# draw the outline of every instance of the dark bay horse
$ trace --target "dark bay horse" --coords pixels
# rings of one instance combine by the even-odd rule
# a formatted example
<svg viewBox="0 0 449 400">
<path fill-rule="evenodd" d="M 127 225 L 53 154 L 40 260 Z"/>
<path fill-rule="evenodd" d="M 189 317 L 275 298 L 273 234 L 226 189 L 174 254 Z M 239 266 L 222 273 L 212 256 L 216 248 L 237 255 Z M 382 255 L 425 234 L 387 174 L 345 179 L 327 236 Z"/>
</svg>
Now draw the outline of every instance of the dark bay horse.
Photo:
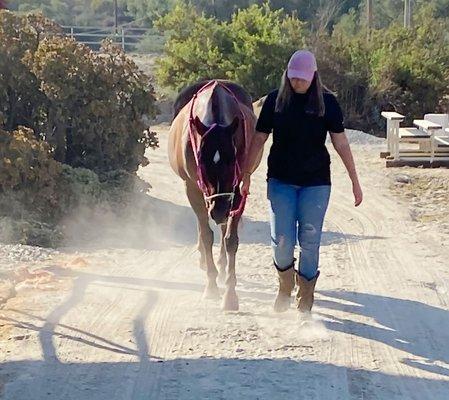
<svg viewBox="0 0 449 400">
<path fill-rule="evenodd" d="M 220 277 L 225 279 L 226 288 L 222 305 L 223 310 L 238 310 L 238 300 L 236 292 L 235 258 L 238 247 L 238 224 L 244 209 L 246 199 L 241 196 L 239 188 L 242 176 L 242 169 L 254 133 L 256 118 L 253 112 L 251 97 L 241 86 L 228 81 L 212 80 L 197 83 L 186 88 L 179 94 L 174 107 L 174 118 L 170 129 L 168 149 L 170 164 L 174 171 L 185 183 L 187 197 L 197 217 L 198 223 L 198 248 L 200 252 L 200 268 L 207 270 L 207 283 L 203 297 L 208 298 L 220 298 L 216 281 L 218 274 L 212 254 L 213 232 L 209 225 L 209 216 L 216 224 L 221 226 L 221 248 L 218 262 L 220 269 Z"/>
</svg>

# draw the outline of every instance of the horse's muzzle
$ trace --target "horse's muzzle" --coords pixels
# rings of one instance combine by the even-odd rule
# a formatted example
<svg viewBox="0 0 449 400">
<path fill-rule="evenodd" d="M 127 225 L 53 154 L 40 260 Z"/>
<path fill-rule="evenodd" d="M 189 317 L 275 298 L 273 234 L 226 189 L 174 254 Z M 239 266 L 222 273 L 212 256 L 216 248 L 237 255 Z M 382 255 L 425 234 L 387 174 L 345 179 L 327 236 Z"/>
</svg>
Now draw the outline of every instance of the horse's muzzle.
<svg viewBox="0 0 449 400">
<path fill-rule="evenodd" d="M 212 220 L 218 225 L 226 223 L 230 213 L 232 205 L 233 197 L 231 196 L 224 196 L 220 197 L 217 197 L 214 199 L 206 202 L 209 214 Z"/>
</svg>

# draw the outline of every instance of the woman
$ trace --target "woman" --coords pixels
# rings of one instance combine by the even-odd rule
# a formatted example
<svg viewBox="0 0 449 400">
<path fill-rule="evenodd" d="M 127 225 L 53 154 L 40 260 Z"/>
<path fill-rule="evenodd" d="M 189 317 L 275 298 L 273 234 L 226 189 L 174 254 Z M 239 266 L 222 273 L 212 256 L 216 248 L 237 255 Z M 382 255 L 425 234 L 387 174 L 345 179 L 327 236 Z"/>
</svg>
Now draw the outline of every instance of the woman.
<svg viewBox="0 0 449 400">
<path fill-rule="evenodd" d="M 279 275 L 279 290 L 274 306 L 275 311 L 280 312 L 289 309 L 291 293 L 297 282 L 298 290 L 296 297 L 298 311 L 305 313 L 310 312 L 313 304 L 315 287 L 319 273 L 319 251 L 324 217 L 327 209 L 331 190 L 330 169 L 330 157 L 325 145 L 326 135 L 330 133 L 332 144 L 344 163 L 351 180 L 356 207 L 361 204 L 363 196 L 357 175 L 350 147 L 344 131 L 342 111 L 334 95 L 322 87 L 314 55 L 310 51 L 302 50 L 293 54 L 283 75 L 280 88 L 268 94 L 261 110 L 243 174 L 241 190 L 242 194 L 249 194 L 250 178 L 255 161 L 270 133 L 273 132 L 273 142 L 268 159 L 268 198 L 270 202 L 271 237 L 274 264 Z M 294 253 L 296 241 L 300 247 L 300 256 L 296 272 Z"/>
</svg>

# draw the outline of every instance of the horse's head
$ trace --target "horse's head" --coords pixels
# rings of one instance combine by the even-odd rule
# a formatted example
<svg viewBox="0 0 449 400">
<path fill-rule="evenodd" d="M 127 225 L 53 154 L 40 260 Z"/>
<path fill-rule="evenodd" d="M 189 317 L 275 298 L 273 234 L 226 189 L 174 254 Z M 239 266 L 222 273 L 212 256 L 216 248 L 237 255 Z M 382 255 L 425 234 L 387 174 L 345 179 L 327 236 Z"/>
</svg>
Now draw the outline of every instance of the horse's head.
<svg viewBox="0 0 449 400">
<path fill-rule="evenodd" d="M 237 170 L 236 165 L 237 162 L 235 136 L 240 122 L 238 117 L 235 117 L 233 121 L 228 125 L 213 124 L 212 126 L 205 126 L 197 116 L 194 121 L 196 130 L 201 137 L 198 155 L 201 171 L 204 183 L 207 187 L 208 194 L 205 198 L 210 217 L 218 224 L 225 223 L 229 215 L 233 204 Z"/>
</svg>

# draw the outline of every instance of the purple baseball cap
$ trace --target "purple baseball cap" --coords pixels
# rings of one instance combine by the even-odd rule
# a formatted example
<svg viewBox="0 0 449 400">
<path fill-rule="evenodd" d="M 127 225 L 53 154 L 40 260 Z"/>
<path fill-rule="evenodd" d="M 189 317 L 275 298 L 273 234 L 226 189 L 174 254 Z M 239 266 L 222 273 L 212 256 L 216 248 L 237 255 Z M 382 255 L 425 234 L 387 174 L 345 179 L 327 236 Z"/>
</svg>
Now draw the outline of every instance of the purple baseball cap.
<svg viewBox="0 0 449 400">
<path fill-rule="evenodd" d="M 315 57 L 310 51 L 304 50 L 299 50 L 294 53 L 291 57 L 288 64 L 287 71 L 287 78 L 297 78 L 304 79 L 308 81 L 313 81 L 314 74 L 317 70 L 317 65 Z"/>
</svg>

